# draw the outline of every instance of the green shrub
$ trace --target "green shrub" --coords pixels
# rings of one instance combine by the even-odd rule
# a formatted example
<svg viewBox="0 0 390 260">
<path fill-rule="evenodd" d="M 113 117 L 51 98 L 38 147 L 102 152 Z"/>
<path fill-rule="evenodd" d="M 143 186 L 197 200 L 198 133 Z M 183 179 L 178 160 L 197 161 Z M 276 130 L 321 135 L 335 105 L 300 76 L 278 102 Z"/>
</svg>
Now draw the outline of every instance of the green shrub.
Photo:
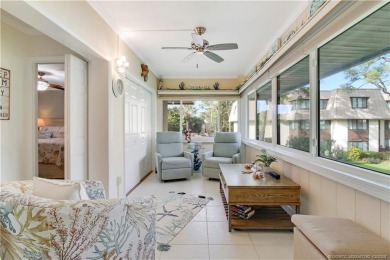
<svg viewBox="0 0 390 260">
<path fill-rule="evenodd" d="M 390 152 L 382 152 L 366 151 L 362 151 L 361 155 L 361 159 L 368 158 L 374 158 L 382 160 L 386 160 L 390 159 Z"/>
<path fill-rule="evenodd" d="M 361 152 L 362 151 L 358 148 L 353 146 L 351 147 L 347 150 L 347 156 L 348 160 L 353 161 L 351 162 L 356 162 L 360 160 Z"/>
<path fill-rule="evenodd" d="M 305 136 L 290 136 L 286 142 L 286 146 L 296 149 L 304 151 L 309 152 L 310 143 L 309 141 L 309 137 Z"/>
<path fill-rule="evenodd" d="M 337 160 L 342 161 L 346 161 L 348 160 L 347 153 L 348 152 L 345 152 L 343 148 L 337 145 L 333 148 L 331 157 Z"/>
<path fill-rule="evenodd" d="M 360 163 L 367 164 L 378 164 L 382 161 L 378 158 L 368 157 L 361 159 Z"/>
</svg>

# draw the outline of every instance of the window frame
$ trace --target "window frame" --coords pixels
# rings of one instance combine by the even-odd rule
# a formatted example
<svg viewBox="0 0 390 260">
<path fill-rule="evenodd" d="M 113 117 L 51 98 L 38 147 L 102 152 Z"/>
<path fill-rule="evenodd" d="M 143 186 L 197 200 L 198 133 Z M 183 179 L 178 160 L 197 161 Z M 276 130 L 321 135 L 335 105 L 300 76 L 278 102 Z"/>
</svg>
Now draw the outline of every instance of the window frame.
<svg viewBox="0 0 390 260">
<path fill-rule="evenodd" d="M 364 109 L 368 108 L 368 97 L 352 97 L 350 98 L 351 100 L 351 105 L 352 109 Z M 361 100 L 361 102 L 362 106 L 359 105 L 359 100 Z M 357 100 L 356 101 L 356 102 L 353 101 Z"/>
<path fill-rule="evenodd" d="M 296 51 L 293 59 L 289 57 L 287 64 L 284 59 L 269 64 L 264 73 L 259 75 L 258 79 L 255 78 L 252 82 L 259 82 L 262 84 L 270 79 L 275 81 L 277 76 L 285 70 L 289 68 L 310 53 L 310 79 L 311 93 L 311 114 L 312 118 L 311 137 L 311 154 L 298 150 L 276 144 L 275 139 L 272 145 L 261 141 L 245 138 L 243 138 L 243 144 L 258 150 L 262 149 L 266 149 L 275 156 L 280 158 L 285 162 L 293 164 L 306 170 L 311 171 L 315 174 L 355 189 L 385 201 L 390 202 L 390 198 L 388 195 L 390 191 L 390 175 L 380 173 L 318 156 L 317 148 L 320 116 L 319 113 L 319 91 L 318 62 L 318 56 L 317 52 L 318 48 L 345 31 L 368 16 L 389 3 L 376 3 L 369 9 L 359 3 L 352 10 L 358 10 L 359 14 L 350 19 L 344 26 L 334 25 L 330 25 L 331 29 L 326 37 L 313 35 L 308 40 L 309 45 L 304 48 L 305 53 Z M 276 105 L 276 92 L 274 89 L 273 98 L 274 107 Z M 277 72 L 268 73 L 274 67 L 279 68 Z M 273 117 L 274 125 L 278 116 L 274 113 Z M 264 74 L 267 75 L 267 79 L 257 80 L 262 79 Z"/>
<path fill-rule="evenodd" d="M 200 101 L 221 101 L 228 100 L 237 101 L 237 111 L 240 112 L 240 98 L 237 96 L 228 96 L 224 95 L 218 96 L 214 95 L 210 97 L 198 96 L 191 98 L 185 96 L 181 96 L 163 97 L 159 98 L 159 102 L 161 102 L 162 119 L 163 117 L 164 119 L 164 102 L 167 101 L 172 100 L 179 101 L 180 103 L 180 132 L 184 131 L 183 130 L 182 123 L 182 116 L 183 109 L 182 111 L 183 102 L 188 102 L 193 101 L 191 102 Z M 195 142 L 212 143 L 214 142 L 214 136 L 209 136 L 211 137 L 192 137 L 191 142 Z M 240 115 L 238 115 L 237 121 L 238 127 L 238 131 L 240 128 Z M 219 117 L 218 119 L 218 131 L 219 129 Z M 161 123 L 164 124 L 164 122 Z"/>
<path fill-rule="evenodd" d="M 367 119 L 349 119 L 348 122 L 348 130 L 361 131 L 367 131 L 369 128 L 369 120 Z M 362 122 L 362 124 L 359 123 Z"/>
</svg>

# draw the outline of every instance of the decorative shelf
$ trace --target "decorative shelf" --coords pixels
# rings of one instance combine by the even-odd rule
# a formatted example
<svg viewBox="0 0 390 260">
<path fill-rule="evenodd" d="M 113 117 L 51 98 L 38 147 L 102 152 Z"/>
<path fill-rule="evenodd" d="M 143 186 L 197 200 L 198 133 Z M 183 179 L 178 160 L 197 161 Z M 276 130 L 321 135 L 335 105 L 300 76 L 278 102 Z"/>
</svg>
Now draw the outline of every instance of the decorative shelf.
<svg viewBox="0 0 390 260">
<path fill-rule="evenodd" d="M 226 95 L 239 96 L 239 92 L 236 90 L 158 90 L 157 93 L 159 96 L 168 95 Z"/>
</svg>

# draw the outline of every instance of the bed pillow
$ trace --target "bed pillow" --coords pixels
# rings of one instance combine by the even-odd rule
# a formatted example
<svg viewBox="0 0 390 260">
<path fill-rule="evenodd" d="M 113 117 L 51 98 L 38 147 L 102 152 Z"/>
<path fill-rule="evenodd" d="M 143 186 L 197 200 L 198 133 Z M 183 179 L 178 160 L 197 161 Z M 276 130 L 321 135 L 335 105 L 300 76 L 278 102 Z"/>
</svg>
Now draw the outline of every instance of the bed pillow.
<svg viewBox="0 0 390 260">
<path fill-rule="evenodd" d="M 50 139 L 52 136 L 52 132 L 41 132 L 43 133 L 38 133 L 38 139 Z"/>
<path fill-rule="evenodd" d="M 60 200 L 81 200 L 80 191 L 80 187 L 79 183 L 74 182 L 70 181 L 66 181 L 54 180 L 36 177 L 33 177 L 33 195 L 36 196 L 45 198 L 49 199 Z"/>
<path fill-rule="evenodd" d="M 53 132 L 52 138 L 64 138 L 64 127 L 52 127 L 50 128 L 54 131 Z"/>
</svg>

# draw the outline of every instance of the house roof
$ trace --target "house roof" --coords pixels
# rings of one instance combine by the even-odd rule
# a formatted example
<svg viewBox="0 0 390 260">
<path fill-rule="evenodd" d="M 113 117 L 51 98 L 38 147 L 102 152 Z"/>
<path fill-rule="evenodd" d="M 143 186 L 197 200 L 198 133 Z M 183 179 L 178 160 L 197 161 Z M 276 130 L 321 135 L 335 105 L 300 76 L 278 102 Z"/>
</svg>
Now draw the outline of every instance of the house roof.
<svg viewBox="0 0 390 260">
<path fill-rule="evenodd" d="M 390 110 L 385 100 L 384 96 L 379 89 L 355 89 L 357 90 L 349 91 L 336 90 L 328 91 L 321 91 L 320 96 L 321 99 L 328 99 L 326 98 L 329 94 L 329 99 L 328 104 L 326 109 L 320 111 L 320 117 L 322 120 L 345 119 L 379 119 L 390 120 Z M 352 108 L 351 99 L 353 97 L 367 97 L 367 108 Z"/>
</svg>

